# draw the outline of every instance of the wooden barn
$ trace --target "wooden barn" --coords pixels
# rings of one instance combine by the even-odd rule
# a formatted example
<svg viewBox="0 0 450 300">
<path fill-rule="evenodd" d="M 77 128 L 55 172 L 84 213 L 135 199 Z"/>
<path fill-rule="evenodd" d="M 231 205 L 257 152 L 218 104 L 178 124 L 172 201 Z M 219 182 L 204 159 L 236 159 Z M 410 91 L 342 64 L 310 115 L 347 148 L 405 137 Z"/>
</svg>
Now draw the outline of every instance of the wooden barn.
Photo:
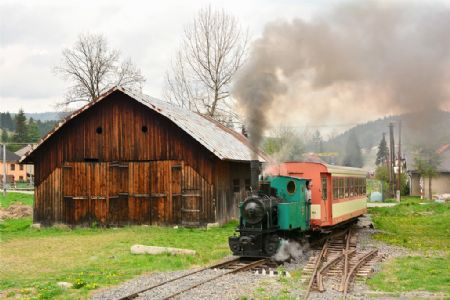
<svg viewBox="0 0 450 300">
<path fill-rule="evenodd" d="M 255 156 L 261 161 L 268 160 L 265 155 L 252 147 L 245 137 L 204 116 L 125 88 L 115 87 L 61 121 L 38 145 L 21 159 L 21 163 L 35 165 L 35 185 L 34 222 L 49 225 L 60 223 L 71 225 L 91 225 L 114 226 L 132 224 L 203 226 L 209 223 L 223 223 L 236 217 L 238 204 L 250 186 L 250 160 Z"/>
</svg>

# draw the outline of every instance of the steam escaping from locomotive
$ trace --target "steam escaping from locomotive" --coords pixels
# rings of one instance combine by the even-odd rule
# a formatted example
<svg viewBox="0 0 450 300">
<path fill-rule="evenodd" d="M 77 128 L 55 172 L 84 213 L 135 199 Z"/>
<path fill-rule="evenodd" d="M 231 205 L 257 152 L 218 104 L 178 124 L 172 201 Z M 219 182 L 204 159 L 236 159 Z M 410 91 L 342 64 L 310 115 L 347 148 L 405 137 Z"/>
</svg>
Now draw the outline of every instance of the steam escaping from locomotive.
<svg viewBox="0 0 450 300">
<path fill-rule="evenodd" d="M 434 119 L 434 111 L 450 108 L 450 40 L 448 36 L 450 29 L 450 9 L 446 4 L 417 2 L 365 1 L 353 1 L 339 4 L 329 11 L 323 12 L 307 21 L 299 19 L 272 22 L 265 27 L 262 37 L 253 42 L 248 61 L 241 70 L 234 81 L 233 94 L 247 122 L 246 126 L 253 143 L 258 146 L 262 136 L 270 123 L 282 120 L 294 120 L 305 119 L 316 124 L 324 121 L 342 123 L 343 118 L 348 122 L 357 122 L 367 120 L 369 112 L 375 116 L 398 113 L 419 113 L 411 123 L 406 120 L 405 125 L 414 124 L 425 133 L 428 122 Z"/>
<path fill-rule="evenodd" d="M 298 241 L 292 240 L 282 239 L 280 247 L 279 247 L 277 252 L 273 257 L 274 261 L 282 262 L 287 261 L 293 259 L 293 260 L 297 260 L 303 257 L 304 252 L 308 250 L 310 245 L 306 245 L 302 246 Z"/>
</svg>

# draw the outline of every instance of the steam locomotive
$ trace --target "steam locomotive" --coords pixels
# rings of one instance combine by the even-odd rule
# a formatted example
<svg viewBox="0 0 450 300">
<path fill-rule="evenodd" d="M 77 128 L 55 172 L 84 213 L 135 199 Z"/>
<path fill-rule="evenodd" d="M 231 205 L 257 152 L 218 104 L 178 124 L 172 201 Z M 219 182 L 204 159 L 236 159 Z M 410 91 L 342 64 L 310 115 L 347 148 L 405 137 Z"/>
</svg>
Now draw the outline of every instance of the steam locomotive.
<svg viewBox="0 0 450 300">
<path fill-rule="evenodd" d="M 312 232 L 330 228 L 353 220 L 367 211 L 366 207 L 365 182 L 366 172 L 361 169 L 306 162 L 290 162 L 270 166 L 266 168 L 265 175 L 261 176 L 258 185 L 255 163 L 252 161 L 252 183 L 253 191 L 240 205 L 240 220 L 234 236 L 229 237 L 229 245 L 233 255 L 245 257 L 271 257 L 276 253 L 281 244 L 282 239 L 299 239 Z M 306 192 L 307 186 L 311 180 L 320 184 L 310 186 L 312 193 L 311 201 L 307 201 Z"/>
</svg>

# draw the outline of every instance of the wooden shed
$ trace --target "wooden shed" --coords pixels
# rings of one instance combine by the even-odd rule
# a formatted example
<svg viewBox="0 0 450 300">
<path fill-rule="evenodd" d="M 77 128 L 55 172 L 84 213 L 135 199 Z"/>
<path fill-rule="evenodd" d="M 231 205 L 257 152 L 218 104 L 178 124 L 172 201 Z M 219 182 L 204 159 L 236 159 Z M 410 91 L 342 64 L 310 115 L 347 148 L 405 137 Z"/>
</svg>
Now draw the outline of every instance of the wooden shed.
<svg viewBox="0 0 450 300">
<path fill-rule="evenodd" d="M 70 225 L 93 225 L 114 226 L 132 224 L 202 226 L 208 223 L 222 223 L 237 217 L 237 205 L 250 186 L 250 160 L 255 157 L 266 162 L 266 156 L 253 147 L 245 137 L 204 116 L 125 88 L 115 87 L 61 121 L 38 145 L 21 159 L 21 163 L 35 164 L 35 185 L 34 222 L 49 225 L 56 223 L 64 223 Z"/>
</svg>

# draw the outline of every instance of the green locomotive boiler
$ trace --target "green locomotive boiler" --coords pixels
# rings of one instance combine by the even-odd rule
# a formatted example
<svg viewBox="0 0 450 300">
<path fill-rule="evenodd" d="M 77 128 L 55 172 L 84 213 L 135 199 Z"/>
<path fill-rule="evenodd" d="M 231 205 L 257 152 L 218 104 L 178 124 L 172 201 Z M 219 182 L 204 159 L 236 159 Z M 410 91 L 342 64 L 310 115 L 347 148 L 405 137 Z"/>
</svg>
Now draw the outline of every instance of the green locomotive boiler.
<svg viewBox="0 0 450 300">
<path fill-rule="evenodd" d="M 269 257 L 275 254 L 279 247 L 282 238 L 286 239 L 292 236 L 299 237 L 304 232 L 309 230 L 310 222 L 310 205 L 306 198 L 306 187 L 308 180 L 285 176 L 269 176 L 260 180 L 258 191 L 249 196 L 240 205 L 240 220 L 238 228 L 236 230 L 239 235 L 229 237 L 229 245 L 233 255 L 247 257 Z"/>
</svg>

